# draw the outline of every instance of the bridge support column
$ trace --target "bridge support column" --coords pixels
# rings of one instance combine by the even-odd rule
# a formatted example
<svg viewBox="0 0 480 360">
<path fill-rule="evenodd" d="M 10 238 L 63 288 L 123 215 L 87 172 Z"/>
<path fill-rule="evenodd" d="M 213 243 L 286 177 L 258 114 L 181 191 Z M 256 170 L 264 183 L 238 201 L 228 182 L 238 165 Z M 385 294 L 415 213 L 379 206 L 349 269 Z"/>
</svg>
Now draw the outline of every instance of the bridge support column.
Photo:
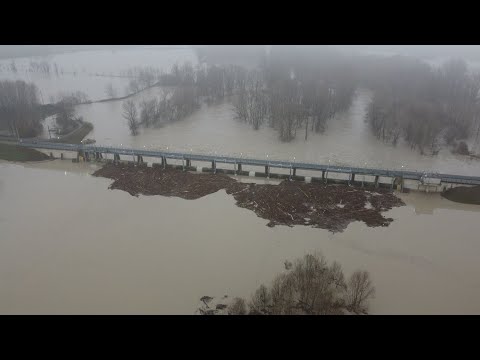
<svg viewBox="0 0 480 360">
<path fill-rule="evenodd" d="M 167 163 L 166 157 L 161 157 L 161 165 L 165 170 Z"/>
<path fill-rule="evenodd" d="M 137 163 L 139 164 L 143 163 L 143 157 L 140 155 L 138 155 L 137 158 Z"/>
<path fill-rule="evenodd" d="M 238 163 L 240 164 L 237 164 L 237 171 L 240 172 L 242 171 L 242 164 Z"/>
<path fill-rule="evenodd" d="M 186 167 L 190 167 L 191 165 L 191 160 L 190 159 L 186 159 Z"/>
<path fill-rule="evenodd" d="M 296 168 L 293 168 L 292 176 L 295 177 L 296 177 Z"/>
<path fill-rule="evenodd" d="M 376 175 L 375 178 L 375 183 L 374 187 L 377 188 L 378 188 L 379 184 L 379 175 Z"/>
<path fill-rule="evenodd" d="M 212 162 L 212 169 L 213 173 L 216 173 L 216 162 L 214 159 Z"/>
<path fill-rule="evenodd" d="M 325 180 L 325 170 L 322 170 L 322 182 L 326 181 Z"/>
<path fill-rule="evenodd" d="M 265 165 L 265 173 L 266 177 L 269 177 L 269 166 L 267 165 Z"/>
<path fill-rule="evenodd" d="M 114 163 L 116 163 L 120 162 L 120 155 L 116 153 L 114 153 Z"/>
<path fill-rule="evenodd" d="M 62 161 L 64 158 L 64 156 L 62 152 L 60 157 Z"/>
<path fill-rule="evenodd" d="M 355 179 L 355 173 L 352 173 L 351 176 L 351 182 L 354 183 Z"/>
</svg>

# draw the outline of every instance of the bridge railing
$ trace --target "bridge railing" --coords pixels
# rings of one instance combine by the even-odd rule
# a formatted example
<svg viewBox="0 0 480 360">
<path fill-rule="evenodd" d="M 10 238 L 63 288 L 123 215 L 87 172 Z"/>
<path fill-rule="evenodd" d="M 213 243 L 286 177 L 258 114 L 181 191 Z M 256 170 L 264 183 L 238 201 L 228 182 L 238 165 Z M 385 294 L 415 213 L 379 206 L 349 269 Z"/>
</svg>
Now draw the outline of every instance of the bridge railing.
<svg viewBox="0 0 480 360">
<path fill-rule="evenodd" d="M 113 154 L 159 158 L 162 157 L 173 159 L 188 159 L 192 161 L 198 161 L 247 165 L 254 166 L 267 166 L 271 168 L 293 168 L 301 170 L 308 170 L 323 171 L 331 173 L 337 173 L 389 177 L 401 177 L 405 179 L 419 180 L 426 174 L 432 178 L 438 178 L 445 182 L 480 185 L 480 177 L 460 175 L 415 171 L 383 169 L 373 168 L 317 164 L 311 163 L 276 160 L 247 158 L 248 157 L 237 157 L 199 154 L 154 150 L 126 148 L 121 147 L 77 144 L 71 144 L 44 142 L 23 141 L 17 145 L 33 148 L 50 149 L 56 150 L 96 152 L 108 154 Z"/>
</svg>

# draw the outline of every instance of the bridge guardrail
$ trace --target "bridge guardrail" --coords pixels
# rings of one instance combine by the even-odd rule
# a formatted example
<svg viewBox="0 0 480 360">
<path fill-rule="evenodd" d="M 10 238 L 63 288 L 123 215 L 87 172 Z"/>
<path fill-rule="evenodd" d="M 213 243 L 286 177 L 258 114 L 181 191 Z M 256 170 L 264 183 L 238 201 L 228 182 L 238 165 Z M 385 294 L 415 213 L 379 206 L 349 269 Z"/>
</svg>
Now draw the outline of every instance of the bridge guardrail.
<svg viewBox="0 0 480 360">
<path fill-rule="evenodd" d="M 429 177 L 441 179 L 444 182 L 465 184 L 480 185 L 480 177 L 429 172 L 367 168 L 344 166 L 335 166 L 319 164 L 263 159 L 265 160 L 240 157 L 236 157 L 175 152 L 127 148 L 121 148 L 110 146 L 86 145 L 28 141 L 22 141 L 17 144 L 26 147 L 70 151 L 83 151 L 149 157 L 162 157 L 174 159 L 189 159 L 195 161 L 199 161 L 238 164 L 254 166 L 268 166 L 272 168 L 295 168 L 301 170 L 308 170 L 325 171 L 338 173 L 376 176 L 391 177 L 403 177 L 404 179 L 419 180 L 427 173 Z"/>
</svg>

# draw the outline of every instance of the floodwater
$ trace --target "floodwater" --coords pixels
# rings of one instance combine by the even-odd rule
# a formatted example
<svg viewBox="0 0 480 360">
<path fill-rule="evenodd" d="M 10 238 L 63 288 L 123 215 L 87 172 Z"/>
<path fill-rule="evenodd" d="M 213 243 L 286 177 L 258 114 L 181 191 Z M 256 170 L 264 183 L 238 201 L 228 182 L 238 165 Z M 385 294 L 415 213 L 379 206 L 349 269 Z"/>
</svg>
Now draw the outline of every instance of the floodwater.
<svg viewBox="0 0 480 360">
<path fill-rule="evenodd" d="M 222 191 L 197 200 L 160 197 L 133 197 L 125 192 L 107 190 L 110 180 L 89 176 L 98 165 L 57 160 L 33 164 L 0 163 L 0 314 L 59 313 L 65 314 L 108 313 L 143 314 L 193 314 L 201 296 L 248 296 L 262 283 L 267 283 L 283 270 L 283 263 L 316 250 L 322 251 L 330 261 L 337 260 L 343 265 L 347 275 L 360 268 L 370 271 L 378 293 L 370 308 L 374 314 L 447 314 L 480 313 L 480 268 L 477 260 L 480 244 L 477 240 L 480 227 L 478 206 L 454 203 L 435 194 L 412 193 L 400 195 L 408 205 L 393 209 L 385 215 L 396 219 L 388 228 L 369 228 L 362 223 L 351 223 L 343 233 L 332 234 L 325 230 L 302 227 L 269 227 L 251 211 L 237 207 L 233 198 Z M 77 106 L 77 115 L 94 124 L 94 130 L 86 137 L 96 139 L 97 144 L 262 158 L 361 166 L 480 175 L 480 163 L 442 150 L 437 157 L 422 156 L 400 144 L 396 147 L 384 144 L 373 137 L 364 121 L 366 107 L 372 94 L 360 88 L 350 109 L 330 121 L 325 134 L 310 134 L 305 142 L 302 129 L 291 143 L 280 143 L 274 130 L 265 127 L 257 131 L 235 119 L 229 100 L 210 106 L 205 105 L 186 119 L 155 129 L 142 129 L 137 137 L 131 136 L 122 114 L 122 101 Z M 132 66 L 157 65 L 166 69 L 181 59 L 196 60 L 190 49 L 146 49 L 86 52 L 54 55 L 51 60 L 74 74 L 46 77 L 18 70 L 16 77 L 28 76 L 39 85 L 44 97 L 55 96 L 61 91 L 85 91 L 92 100 L 103 97 L 106 83 L 118 81 L 116 87 L 119 93 L 129 79 L 93 75 L 97 73 L 118 74 Z M 152 88 L 133 97 L 136 102 L 158 96 L 161 88 Z M 28 67 L 30 59 L 16 59 L 17 68 Z M 11 61 L 3 61 L 0 78 L 9 77 L 5 69 Z M 243 177 L 241 181 L 266 181 Z"/>
<path fill-rule="evenodd" d="M 276 131 L 267 127 L 255 131 L 247 124 L 235 119 L 232 103 L 227 100 L 215 105 L 206 105 L 185 119 L 156 128 L 141 129 L 140 134 L 134 137 L 130 135 L 126 121 L 122 116 L 122 101 L 81 105 L 77 107 L 77 113 L 94 124 L 94 130 L 87 137 L 95 139 L 98 144 L 138 148 L 157 149 L 208 154 L 217 154 L 279 160 L 301 161 L 326 164 L 380 168 L 412 170 L 470 175 L 480 175 L 480 160 L 452 154 L 448 149 L 442 149 L 437 156 L 422 155 L 403 144 L 396 146 L 385 144 L 372 135 L 365 121 L 365 111 L 371 97 L 370 91 L 359 89 L 350 109 L 330 120 L 324 134 L 309 133 L 306 141 L 303 128 L 298 130 L 296 139 L 288 143 L 281 142 Z M 137 104 L 144 99 L 148 100 L 157 96 L 163 90 L 154 87 L 132 98 Z"/>
<path fill-rule="evenodd" d="M 87 94 L 88 98 L 93 101 L 107 98 L 105 91 L 107 85 L 111 83 L 118 96 L 126 96 L 126 89 L 130 79 L 125 77 L 127 70 L 136 67 L 151 67 L 164 71 L 170 71 L 171 67 L 177 62 L 181 64 L 188 61 L 194 65 L 198 62 L 196 55 L 192 49 L 184 46 L 172 47 L 144 46 L 146 47 L 117 50 L 95 50 L 30 57 L 0 60 L 0 79 L 17 80 L 22 80 L 35 83 L 39 89 L 40 102 L 49 103 L 58 100 L 60 94 L 81 91 Z M 30 71 L 30 62 L 40 63 L 46 61 L 51 67 L 50 74 Z M 12 59 L 17 69 L 16 73 L 11 71 Z M 58 70 L 58 76 L 53 69 L 56 63 Z"/>
<path fill-rule="evenodd" d="M 305 227 L 266 227 L 267 221 L 259 218 L 252 212 L 235 206 L 234 199 L 223 191 L 195 200 L 150 196 L 133 197 L 125 192 L 107 189 L 111 180 L 89 176 L 98 166 L 92 163 L 74 164 L 68 161 L 55 160 L 34 164 L 0 163 L 0 314 L 194 314 L 201 296 L 248 296 L 262 283 L 269 283 L 283 268 L 283 263 L 314 251 L 322 251 L 329 261 L 337 260 L 343 265 L 346 275 L 360 268 L 370 271 L 377 291 L 370 310 L 374 314 L 480 314 L 480 283 L 478 257 L 480 246 L 477 235 L 480 231 L 479 207 L 454 203 L 433 194 L 413 193 L 401 195 L 408 206 L 393 209 L 386 214 L 396 220 L 387 228 L 369 228 L 362 223 L 351 223 L 343 233 L 333 234 L 325 230 Z"/>
</svg>

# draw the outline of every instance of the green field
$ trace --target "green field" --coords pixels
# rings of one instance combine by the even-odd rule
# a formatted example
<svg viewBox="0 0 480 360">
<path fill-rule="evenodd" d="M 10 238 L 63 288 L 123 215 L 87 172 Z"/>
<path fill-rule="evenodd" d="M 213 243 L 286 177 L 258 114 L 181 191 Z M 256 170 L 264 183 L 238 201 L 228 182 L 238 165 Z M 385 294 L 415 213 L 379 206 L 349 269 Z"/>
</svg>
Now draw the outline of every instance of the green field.
<svg viewBox="0 0 480 360">
<path fill-rule="evenodd" d="M 41 161 L 49 159 L 47 155 L 34 149 L 26 148 L 15 145 L 11 145 L 2 143 L 0 143 L 0 159 L 4 160 L 21 162 L 32 161 Z"/>
</svg>

